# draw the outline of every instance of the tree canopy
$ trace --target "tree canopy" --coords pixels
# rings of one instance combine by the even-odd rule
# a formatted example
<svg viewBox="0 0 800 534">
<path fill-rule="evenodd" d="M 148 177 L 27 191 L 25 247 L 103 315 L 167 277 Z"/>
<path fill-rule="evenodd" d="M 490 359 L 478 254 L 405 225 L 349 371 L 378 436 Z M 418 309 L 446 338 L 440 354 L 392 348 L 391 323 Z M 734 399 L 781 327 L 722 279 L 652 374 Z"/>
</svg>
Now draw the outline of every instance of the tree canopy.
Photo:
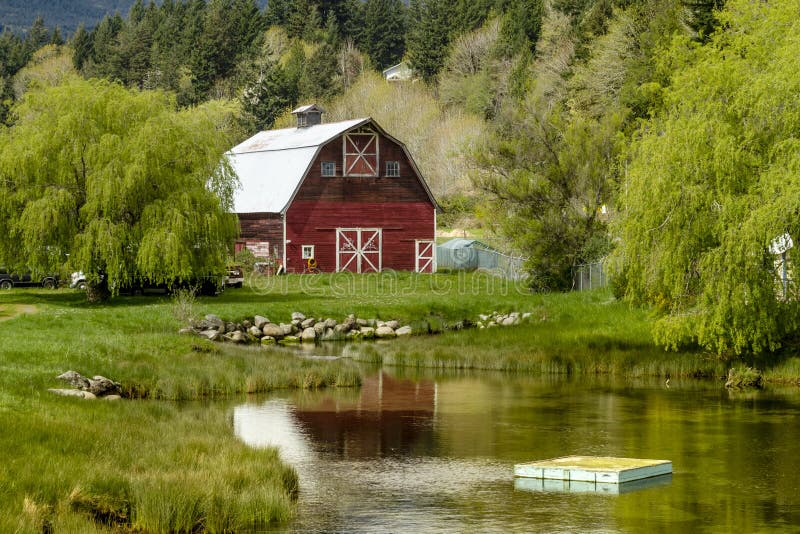
<svg viewBox="0 0 800 534">
<path fill-rule="evenodd" d="M 0 225 L 4 230 L 0 246 L 0 262 L 13 269 L 29 268 L 41 274 L 64 266 L 85 271 L 89 280 L 98 283 L 102 273 L 112 290 L 141 278 L 164 283 L 222 272 L 236 229 L 235 219 L 229 214 L 236 177 L 221 161 L 223 153 L 231 146 L 227 131 L 232 109 L 216 100 L 194 108 L 178 111 L 174 97 L 159 91 L 129 90 L 109 81 L 72 79 L 61 85 L 42 89 L 30 89 L 12 111 L 16 118 L 14 125 L 0 132 Z"/>
<path fill-rule="evenodd" d="M 800 112 L 797 105 L 800 94 L 800 18 L 800 0 L 766 3 L 733 0 L 721 14 L 721 28 L 704 47 L 678 37 L 663 61 L 673 67 L 672 85 L 664 91 L 664 112 L 644 124 L 640 137 L 632 147 L 632 157 L 620 198 L 623 210 L 617 229 L 621 240 L 618 253 L 628 299 L 654 305 L 663 313 L 656 327 L 656 339 L 670 348 L 693 342 L 722 354 L 776 350 L 800 327 L 795 261 L 798 256 L 796 247 L 788 251 L 789 283 L 784 293 L 782 259 L 772 242 L 787 233 L 800 246 Z"/>
</svg>

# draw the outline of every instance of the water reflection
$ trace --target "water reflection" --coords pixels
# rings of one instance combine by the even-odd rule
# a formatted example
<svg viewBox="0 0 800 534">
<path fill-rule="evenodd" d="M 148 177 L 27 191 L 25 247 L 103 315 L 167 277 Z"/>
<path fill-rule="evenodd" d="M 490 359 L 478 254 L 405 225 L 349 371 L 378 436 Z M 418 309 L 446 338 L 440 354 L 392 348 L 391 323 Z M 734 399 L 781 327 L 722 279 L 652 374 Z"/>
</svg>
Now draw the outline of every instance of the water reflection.
<svg viewBox="0 0 800 534">
<path fill-rule="evenodd" d="M 286 530 L 368 532 L 532 531 L 536 532 L 692 530 L 745 531 L 796 530 L 800 522 L 800 484 L 797 477 L 800 404 L 796 390 L 731 397 L 718 383 L 673 382 L 668 390 L 659 382 L 635 385 L 599 380 L 554 380 L 498 374 L 407 376 L 384 372 L 370 377 L 360 389 L 286 393 L 240 405 L 234 412 L 234 430 L 242 440 L 254 446 L 278 445 L 284 458 L 296 467 L 302 481 L 297 521 Z M 626 487 L 598 488 L 548 487 L 534 487 L 513 479 L 514 463 L 574 454 L 671 459 L 675 476 Z"/>
</svg>

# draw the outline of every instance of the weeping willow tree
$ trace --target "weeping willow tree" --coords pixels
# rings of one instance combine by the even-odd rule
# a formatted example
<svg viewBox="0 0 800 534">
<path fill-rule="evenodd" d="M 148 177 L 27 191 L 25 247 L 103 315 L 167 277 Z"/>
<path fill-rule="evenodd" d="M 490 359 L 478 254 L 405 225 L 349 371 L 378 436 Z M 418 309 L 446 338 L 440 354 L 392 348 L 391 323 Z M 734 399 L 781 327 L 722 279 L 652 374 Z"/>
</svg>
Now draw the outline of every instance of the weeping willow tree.
<svg viewBox="0 0 800 534">
<path fill-rule="evenodd" d="M 0 133 L 0 263 L 14 270 L 29 269 L 38 274 L 66 268 L 83 270 L 100 299 L 107 295 L 104 287 L 118 288 L 141 279 L 167 283 L 221 272 L 236 229 L 236 220 L 229 214 L 236 178 L 229 168 L 219 163 L 230 144 L 227 132 L 233 110 L 217 101 L 195 108 L 178 111 L 173 97 L 163 92 L 132 91 L 114 83 L 73 78 L 56 87 L 30 90 L 14 109 L 15 123 Z"/>
<path fill-rule="evenodd" d="M 670 348 L 693 343 L 723 355 L 774 351 L 797 335 L 800 323 L 797 261 L 800 257 L 796 246 L 787 252 L 788 284 L 783 284 L 783 260 L 776 239 L 787 234 L 800 247 L 800 17 L 800 0 L 758 2 L 732 0 L 721 14 L 721 28 L 704 47 L 677 40 L 666 58 L 677 69 L 666 95 L 663 115 L 646 123 L 640 139 L 636 142 L 620 199 L 625 211 L 617 229 L 622 241 L 617 254 L 627 297 L 633 301 L 654 305 L 662 314 L 655 327 L 656 340 Z"/>
</svg>

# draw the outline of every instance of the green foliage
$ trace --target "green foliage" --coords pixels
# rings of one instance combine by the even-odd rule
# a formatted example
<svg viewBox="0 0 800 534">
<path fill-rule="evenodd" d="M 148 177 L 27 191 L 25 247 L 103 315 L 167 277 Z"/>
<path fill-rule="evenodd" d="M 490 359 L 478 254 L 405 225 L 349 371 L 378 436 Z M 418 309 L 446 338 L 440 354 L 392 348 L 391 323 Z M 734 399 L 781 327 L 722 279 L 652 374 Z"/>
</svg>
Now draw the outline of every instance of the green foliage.
<svg viewBox="0 0 800 534">
<path fill-rule="evenodd" d="M 365 4 L 364 27 L 361 38 L 366 52 L 378 69 L 384 69 L 399 62 L 405 51 L 405 23 L 406 19 L 405 6 L 401 0 L 367 0 Z"/>
<path fill-rule="evenodd" d="M 0 247 L 0 262 L 13 267 L 28 267 L 39 273 L 54 271 L 65 264 L 87 273 L 88 279 L 97 283 L 102 273 L 113 288 L 142 277 L 164 283 L 223 271 L 228 248 L 236 232 L 235 221 L 228 215 L 235 179 L 220 162 L 223 152 L 231 145 L 226 133 L 233 110 L 218 101 L 190 110 L 176 112 L 174 100 L 161 92 L 134 92 L 109 82 L 72 80 L 60 86 L 29 91 L 14 111 L 18 118 L 14 126 L 0 133 L 0 222 L 6 231 Z"/>
<path fill-rule="evenodd" d="M 600 120 L 567 115 L 559 108 L 550 108 L 542 101 L 531 98 L 512 111 L 505 112 L 503 124 L 495 133 L 491 141 L 474 154 L 475 161 L 483 171 L 477 178 L 476 185 L 489 194 L 494 206 L 493 214 L 504 213 L 499 222 L 500 229 L 529 259 L 529 267 L 549 289 L 569 289 L 572 284 L 572 269 L 575 265 L 598 260 L 610 247 L 605 220 L 602 216 L 603 206 L 610 202 L 618 179 L 617 160 L 623 145 L 623 139 L 618 133 L 625 116 L 618 114 L 605 116 Z"/>
<path fill-rule="evenodd" d="M 665 112 L 643 126 L 640 139 L 634 144 L 624 191 L 624 216 L 617 227 L 621 237 L 619 255 L 626 274 L 628 298 L 633 302 L 654 304 L 663 314 L 656 328 L 657 339 L 666 346 L 679 346 L 690 340 L 720 354 L 758 353 L 777 349 L 800 328 L 796 283 L 792 280 L 784 294 L 780 278 L 780 257 L 770 252 L 771 240 L 787 232 L 796 239 L 800 231 L 797 215 L 800 209 L 797 179 L 800 162 L 796 133 L 800 128 L 796 103 L 800 90 L 799 24 L 796 17 L 800 4 L 796 0 L 774 4 L 755 4 L 744 1 L 730 2 L 720 16 L 724 30 L 714 35 L 706 47 L 689 46 L 686 38 L 676 39 L 667 60 L 682 67 L 675 72 L 671 87 L 664 92 Z M 793 249 L 788 252 L 789 265 L 793 267 L 797 252 Z"/>
</svg>

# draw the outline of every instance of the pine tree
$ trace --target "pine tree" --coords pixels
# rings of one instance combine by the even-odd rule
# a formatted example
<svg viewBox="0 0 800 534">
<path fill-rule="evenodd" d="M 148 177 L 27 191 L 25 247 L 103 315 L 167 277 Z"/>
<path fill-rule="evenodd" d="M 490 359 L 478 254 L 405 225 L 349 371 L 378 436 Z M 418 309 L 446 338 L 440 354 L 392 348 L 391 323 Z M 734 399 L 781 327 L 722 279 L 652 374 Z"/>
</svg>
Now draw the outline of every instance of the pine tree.
<svg viewBox="0 0 800 534">
<path fill-rule="evenodd" d="M 411 67 L 427 82 L 432 82 L 445 63 L 452 26 L 452 0 L 410 0 L 410 27 L 407 40 L 407 49 Z"/>
<path fill-rule="evenodd" d="M 404 5 L 401 0 L 367 0 L 365 7 L 365 19 L 363 37 L 363 47 L 377 68 L 381 70 L 395 64 L 403 57 L 405 50 L 406 17 Z"/>
</svg>

